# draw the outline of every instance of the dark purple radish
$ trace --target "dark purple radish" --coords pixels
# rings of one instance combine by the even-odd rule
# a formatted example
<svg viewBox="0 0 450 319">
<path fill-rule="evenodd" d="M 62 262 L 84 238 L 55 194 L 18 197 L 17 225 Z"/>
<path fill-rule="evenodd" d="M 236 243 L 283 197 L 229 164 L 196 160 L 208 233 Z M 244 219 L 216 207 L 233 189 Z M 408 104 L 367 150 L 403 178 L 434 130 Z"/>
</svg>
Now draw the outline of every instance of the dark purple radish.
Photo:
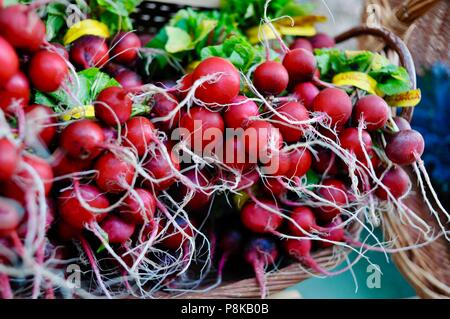
<svg viewBox="0 0 450 319">
<path fill-rule="evenodd" d="M 267 233 L 275 233 L 278 228 L 280 227 L 283 220 L 280 210 L 275 202 L 265 199 L 260 199 L 258 203 L 251 202 L 247 204 L 242 208 L 241 215 L 241 220 L 244 226 L 253 232 L 262 234 Z M 268 208 L 264 207 L 267 206 Z M 267 209 L 270 208 L 271 210 Z"/>
<path fill-rule="evenodd" d="M 332 48 L 335 47 L 336 43 L 334 39 L 328 35 L 324 33 L 319 33 L 310 39 L 310 42 L 314 49 L 328 48 Z"/>
<path fill-rule="evenodd" d="M 233 229 L 226 232 L 222 235 L 219 241 L 219 246 L 223 252 L 218 265 L 218 276 L 219 280 L 221 280 L 224 268 L 226 264 L 230 257 L 239 253 L 242 248 L 243 238 L 242 233 L 238 230 Z"/>
<path fill-rule="evenodd" d="M 89 120 L 80 120 L 70 124 L 62 131 L 59 143 L 62 149 L 64 149 L 71 157 L 83 160 L 89 160 L 94 158 L 99 155 L 104 145 L 105 137 L 103 129 L 96 122 Z"/>
<path fill-rule="evenodd" d="M 173 250 L 177 250 L 183 247 L 192 237 L 194 233 L 194 230 L 191 224 L 189 223 L 183 218 L 177 217 L 168 227 L 165 237 L 161 240 L 161 245 L 165 248 Z M 173 223 L 177 224 L 178 228 L 174 226 Z"/>
<path fill-rule="evenodd" d="M 157 118 L 169 116 L 178 106 L 178 102 L 177 98 L 173 95 L 169 93 L 166 94 L 158 93 L 153 96 L 153 103 L 151 107 L 150 116 L 152 118 Z M 171 118 L 163 121 L 159 121 L 154 123 L 155 126 L 162 130 L 167 132 L 170 131 L 179 125 L 180 117 L 180 111 L 176 111 Z"/>
<path fill-rule="evenodd" d="M 27 77 L 20 71 L 14 75 L 2 86 L 0 84 L 0 109 L 7 110 L 13 105 L 19 103 L 21 107 L 25 108 L 28 104 L 30 99 L 30 86 Z M 13 112 L 15 110 L 8 110 Z"/>
<path fill-rule="evenodd" d="M 306 39 L 302 38 L 298 38 L 294 40 L 294 42 L 290 45 L 289 49 L 291 50 L 298 49 L 304 49 L 308 51 L 313 52 L 313 47 L 310 41 Z"/>
<path fill-rule="evenodd" d="M 289 79 L 292 83 L 303 82 L 311 80 L 316 70 L 316 60 L 313 54 L 309 51 L 299 48 L 301 49 L 297 49 L 291 50 L 287 52 L 283 60 L 283 65 L 286 69 L 289 75 Z"/>
<path fill-rule="evenodd" d="M 394 166 L 387 172 L 386 172 L 384 176 L 381 180 L 382 184 L 386 187 L 394 198 L 397 199 L 407 194 L 408 190 L 410 189 L 411 183 L 409 176 L 404 169 L 398 166 Z M 388 194 L 385 189 L 380 186 L 378 186 L 375 193 L 380 199 L 385 200 L 392 200 Z"/>
<path fill-rule="evenodd" d="M 95 116 L 100 120 L 106 124 L 114 127 L 119 124 L 124 124 L 131 117 L 132 109 L 132 99 L 128 96 L 128 92 L 122 88 L 116 87 L 109 87 L 100 92 L 94 105 L 95 107 Z"/>
<path fill-rule="evenodd" d="M 337 216 L 341 213 L 340 208 L 341 207 L 347 204 L 348 200 L 347 192 L 345 184 L 342 181 L 334 179 L 328 179 L 322 182 L 322 186 L 317 192 L 320 197 L 332 203 L 337 206 L 337 207 L 321 203 L 322 206 L 316 208 L 317 216 L 321 221 L 329 223 Z"/>
<path fill-rule="evenodd" d="M 405 118 L 398 116 L 393 118 L 394 121 L 397 126 L 397 128 L 401 131 L 406 130 L 410 130 L 412 129 L 410 124 Z"/>
<path fill-rule="evenodd" d="M 49 93 L 57 90 L 62 84 L 68 73 L 68 68 L 65 61 L 59 54 L 49 51 L 41 50 L 32 57 L 29 67 L 29 76 L 33 87 L 40 91 Z"/>
<path fill-rule="evenodd" d="M 108 243 L 113 244 L 124 244 L 130 239 L 133 234 L 135 230 L 135 224 L 131 222 L 125 220 L 119 217 L 120 216 L 110 215 L 105 218 L 100 224 L 100 225 L 103 230 L 108 236 Z"/>
<path fill-rule="evenodd" d="M 320 174 L 324 174 L 326 171 L 328 175 L 334 175 L 338 173 L 338 168 L 335 154 L 331 151 L 327 149 L 321 148 L 319 148 L 317 154 L 317 159 L 314 158 L 312 164 L 313 168 L 316 172 Z"/>
<path fill-rule="evenodd" d="M 117 75 L 113 76 L 120 84 L 123 88 L 134 88 L 142 86 L 143 84 L 142 78 L 135 72 L 127 69 L 120 71 Z"/>
<path fill-rule="evenodd" d="M 105 40 L 103 38 L 91 35 L 86 35 L 76 40 L 72 45 L 70 49 L 70 58 L 71 62 L 84 69 L 87 69 L 92 67 L 96 67 L 100 68 L 108 62 L 109 58 L 109 50 Z"/>
<path fill-rule="evenodd" d="M 374 131 L 383 128 L 388 121 L 389 115 L 390 110 L 388 105 L 384 99 L 376 95 L 369 95 L 360 99 L 356 104 L 354 110 L 354 116 L 353 118 L 356 124 L 362 119 L 365 124 L 366 122 L 367 131 Z"/>
<path fill-rule="evenodd" d="M 295 86 L 293 93 L 299 100 L 308 110 L 312 109 L 313 102 L 316 97 L 320 92 L 320 91 L 313 83 L 309 82 L 303 82 L 305 83 L 300 83 Z"/>
<path fill-rule="evenodd" d="M 0 181 L 9 181 L 16 171 L 20 160 L 20 151 L 18 147 L 14 143 L 7 139 L 8 138 L 2 137 L 4 138 L 0 138 Z"/>
<path fill-rule="evenodd" d="M 18 49 L 30 52 L 34 52 L 38 50 L 45 40 L 46 28 L 44 23 L 38 15 L 30 8 L 24 5 L 12 5 L 0 10 L 0 35 L 4 37 L 12 46 Z"/>
<path fill-rule="evenodd" d="M 257 104 L 253 101 L 249 99 L 245 96 L 238 96 L 232 100 L 229 106 L 225 110 L 223 115 L 226 127 L 235 129 L 240 128 L 246 128 L 251 122 L 253 117 L 257 117 L 259 114 L 259 109 Z"/>
<path fill-rule="evenodd" d="M 114 38 L 111 44 L 111 54 L 118 63 L 127 64 L 131 64 L 137 59 L 138 55 L 138 49 L 142 47 L 142 44 L 140 39 L 135 33 L 131 32 L 119 32 Z"/>
<path fill-rule="evenodd" d="M 0 36 L 0 65 L 2 66 L 0 69 L 0 88 L 8 82 L 12 76 L 14 76 L 19 70 L 19 60 L 17 55 L 14 49 L 10 44 L 10 43 Z"/>
<path fill-rule="evenodd" d="M 425 145 L 424 139 L 420 133 L 414 130 L 403 130 L 393 135 L 391 138 L 390 138 L 385 150 L 387 157 L 394 163 L 400 165 L 409 165 L 415 163 L 418 158 L 420 158 L 424 151 Z"/>
<path fill-rule="evenodd" d="M 264 237 L 257 237 L 250 240 L 246 246 L 244 252 L 244 257 L 245 261 L 253 267 L 256 277 L 256 279 L 260 287 L 261 295 L 262 298 L 265 298 L 267 293 L 266 291 L 265 272 L 266 267 L 274 264 L 277 259 L 279 254 L 278 249 L 276 243 L 272 239 Z"/>
<path fill-rule="evenodd" d="M 319 93 L 313 102 L 313 106 L 312 108 L 314 112 L 322 112 L 327 114 L 331 119 L 331 124 L 332 126 L 336 125 L 341 126 L 345 125 L 350 118 L 352 113 L 352 102 L 350 98 L 346 92 L 340 89 L 334 88 L 327 88 Z"/>
<path fill-rule="evenodd" d="M 253 77 L 253 83 L 256 88 L 261 94 L 266 95 L 274 95 L 276 96 L 282 93 L 287 87 L 289 83 L 289 77 L 288 73 L 286 69 L 281 63 L 273 61 L 266 61 L 258 66 L 255 70 Z"/>
<path fill-rule="evenodd" d="M 8 198 L 0 197 L 0 238 L 9 236 L 16 231 L 19 226 L 23 216 L 23 209 L 18 202 Z"/>
<path fill-rule="evenodd" d="M 151 222 L 156 211 L 156 200 L 153 194 L 146 190 L 141 188 L 135 188 L 133 193 L 130 193 L 124 200 L 122 204 L 119 208 L 120 215 L 123 219 L 132 223 L 138 224 L 142 224 L 146 223 Z"/>
</svg>

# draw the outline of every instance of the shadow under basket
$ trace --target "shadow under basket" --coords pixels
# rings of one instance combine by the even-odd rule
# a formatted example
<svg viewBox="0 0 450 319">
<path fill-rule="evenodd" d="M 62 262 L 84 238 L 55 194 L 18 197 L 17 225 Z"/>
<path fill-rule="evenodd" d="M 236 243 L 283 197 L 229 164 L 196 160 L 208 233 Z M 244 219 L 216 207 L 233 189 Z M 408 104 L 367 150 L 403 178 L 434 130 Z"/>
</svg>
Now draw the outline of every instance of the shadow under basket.
<svg viewBox="0 0 450 319">
<path fill-rule="evenodd" d="M 450 243 L 442 236 L 424 247 L 392 254 L 392 258 L 403 275 L 412 285 L 421 298 L 450 298 Z M 391 59 L 391 63 L 398 63 L 407 69 L 411 79 L 411 86 L 416 89 L 416 73 L 412 56 L 402 39 L 387 29 L 361 26 L 352 29 L 336 37 L 337 44 L 358 37 L 370 36 L 377 38 L 378 43 L 383 43 L 382 53 Z M 177 10 L 184 8 L 191 3 L 176 1 L 144 1 L 137 12 L 133 16 L 137 30 L 143 32 L 155 32 L 164 25 Z M 226 281 L 217 287 L 204 292 L 192 292 L 176 296 L 160 292 L 157 297 L 164 298 L 260 298 L 260 288 L 255 277 L 236 281 Z M 410 226 L 402 222 L 396 211 L 393 210 L 380 216 L 385 241 L 393 241 L 393 248 L 400 248 L 413 245 L 423 238 Z M 311 277 L 310 271 L 305 269 L 302 265 L 295 263 L 266 274 L 266 285 L 269 296 L 278 293 Z M 440 230 L 436 217 L 431 214 L 419 192 L 415 191 L 405 200 L 406 204 L 434 230 L 437 235 Z M 327 248 L 311 254 L 321 267 L 330 270 L 344 262 L 349 251 L 333 248 Z M 411 122 L 414 108 L 404 108 L 400 115 Z M 357 240 L 362 228 L 358 226 L 351 226 L 348 232 Z M 418 189 L 412 169 L 409 169 L 413 183 L 413 191 Z M 215 6 L 217 1 L 211 1 L 211 5 L 205 6 L 202 1 L 202 6 L 210 8 Z M 373 50 L 373 47 L 364 47 L 364 42 L 359 42 L 363 44 L 361 49 Z M 443 225 L 447 222 L 440 215 Z M 393 114 L 397 111 L 392 109 Z"/>
</svg>

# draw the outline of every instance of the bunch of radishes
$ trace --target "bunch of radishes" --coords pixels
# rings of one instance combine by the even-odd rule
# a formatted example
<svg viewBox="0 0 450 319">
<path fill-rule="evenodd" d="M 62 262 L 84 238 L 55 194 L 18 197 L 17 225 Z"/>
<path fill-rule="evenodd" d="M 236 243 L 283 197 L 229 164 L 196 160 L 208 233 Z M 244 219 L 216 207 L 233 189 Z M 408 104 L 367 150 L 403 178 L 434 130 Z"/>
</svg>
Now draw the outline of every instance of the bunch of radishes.
<svg viewBox="0 0 450 319">
<path fill-rule="evenodd" d="M 183 292 L 204 284 L 212 274 L 221 283 L 223 270 L 229 257 L 244 251 L 244 261 L 253 266 L 265 297 L 264 269 L 272 264 L 285 263 L 289 256 L 322 274 L 333 275 L 314 260 L 310 251 L 333 246 L 352 249 L 362 256 L 365 249 L 388 251 L 377 238 L 377 247 L 359 241 L 352 229 L 365 228 L 372 234 L 366 222 L 375 227 L 384 213 L 394 208 L 413 225 L 427 234 L 426 224 L 401 201 L 411 188 L 410 178 L 401 166 L 412 164 L 425 175 L 420 159 L 424 146 L 422 138 L 406 121 L 392 115 L 388 105 L 382 98 L 359 90 L 339 88 L 320 80 L 312 48 L 335 45 L 330 38 L 321 34 L 310 40 L 297 39 L 290 50 L 281 42 L 282 52 L 276 60 L 266 60 L 245 76 L 224 58 L 212 57 L 201 61 L 193 72 L 184 76 L 172 87 L 151 83 L 144 84 L 133 71 L 124 67 L 136 68 L 142 43 L 134 33 L 120 33 L 108 39 L 86 34 L 66 47 L 44 41 L 45 27 L 30 7 L 15 5 L 0 10 L 0 165 L 0 293 L 3 298 L 12 298 L 17 290 L 24 297 L 136 295 L 151 298 L 157 290 Z M 77 83 L 77 69 L 101 68 L 113 75 L 121 85 L 104 88 L 93 101 L 95 117 L 61 121 L 61 114 L 44 105 L 29 105 L 33 98 L 30 87 L 40 92 L 65 91 L 76 101 L 81 91 L 70 91 L 67 83 Z M 96 285 L 75 287 L 65 279 L 64 268 L 73 262 L 94 273 Z M 224 219 L 231 222 L 232 227 L 221 226 Z"/>
</svg>

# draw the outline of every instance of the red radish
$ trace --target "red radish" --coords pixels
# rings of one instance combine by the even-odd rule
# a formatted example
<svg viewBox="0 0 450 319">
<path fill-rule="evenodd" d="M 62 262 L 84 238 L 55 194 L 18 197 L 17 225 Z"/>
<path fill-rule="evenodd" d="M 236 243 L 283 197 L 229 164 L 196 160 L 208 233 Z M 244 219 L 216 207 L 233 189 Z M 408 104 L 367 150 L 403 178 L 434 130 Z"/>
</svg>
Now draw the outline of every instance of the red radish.
<svg viewBox="0 0 450 319">
<path fill-rule="evenodd" d="M 55 220 L 55 205 L 52 199 L 47 198 L 46 202 L 47 204 L 46 209 L 45 230 L 48 231 L 52 226 Z M 20 238 L 24 238 L 26 236 L 28 229 L 28 220 L 29 216 L 28 212 L 25 212 L 21 221 L 20 225 L 17 229 L 17 233 Z"/>
<path fill-rule="evenodd" d="M 185 98 L 187 96 L 188 92 L 191 87 L 193 83 L 193 75 L 192 73 L 188 73 L 180 79 L 177 83 L 176 90 L 176 94 L 180 99 L 180 100 Z"/>
<path fill-rule="evenodd" d="M 12 77 L 19 71 L 19 60 L 17 55 L 13 47 L 4 38 L 0 36 L 0 65 L 2 66 L 0 69 L 0 87 L 6 84 L 10 79 Z M 1 14 L 2 10 L 0 12 L 0 16 Z M 0 34 L 2 31 L 0 29 Z"/>
<path fill-rule="evenodd" d="M 6 137 L 0 138 L 0 181 L 9 181 L 16 171 L 20 157 L 20 153 L 18 147 L 9 140 Z"/>
<path fill-rule="evenodd" d="M 71 157 L 86 160 L 92 159 L 99 155 L 103 147 L 105 140 L 105 136 L 103 130 L 96 122 L 89 120 L 79 120 L 68 125 L 62 132 L 60 138 L 60 145 Z"/>
<path fill-rule="evenodd" d="M 310 168 L 312 164 L 312 154 L 308 149 L 304 148 L 300 148 L 296 149 L 288 154 L 290 158 L 290 164 L 289 169 L 285 175 L 285 176 L 289 178 L 298 177 L 303 177 Z"/>
<path fill-rule="evenodd" d="M 73 227 L 66 222 L 65 221 L 61 221 L 57 224 L 56 229 L 58 239 L 64 242 L 71 242 L 71 241 L 80 237 L 82 233 L 83 228 L 77 228 Z"/>
<path fill-rule="evenodd" d="M 393 118 L 394 121 L 400 131 L 405 130 L 410 130 L 412 129 L 410 124 L 405 118 L 398 116 Z"/>
<path fill-rule="evenodd" d="M 128 95 L 127 91 L 121 88 L 117 87 L 110 87 L 105 89 L 99 94 L 95 103 L 95 116 L 106 124 L 110 126 L 117 126 L 118 122 L 123 125 L 131 117 L 132 107 L 132 100 Z"/>
<path fill-rule="evenodd" d="M 206 194 L 200 190 L 196 190 L 192 198 L 187 202 L 186 207 L 189 211 L 198 211 L 204 209 L 208 209 L 211 198 L 210 194 Z M 192 182 L 202 188 L 207 187 L 210 183 L 211 177 L 206 171 L 202 171 L 191 170 L 183 174 Z M 183 184 L 181 184 L 181 187 L 177 188 L 177 191 L 183 198 L 186 197 L 189 191 L 187 187 Z"/>
<path fill-rule="evenodd" d="M 139 224 L 143 224 L 152 220 L 156 209 L 156 202 L 155 198 L 152 193 L 144 189 L 140 188 L 136 188 L 134 193 L 130 193 L 130 196 L 126 197 L 119 209 L 120 215 L 123 219 L 132 223 Z"/>
<path fill-rule="evenodd" d="M 123 88 L 134 88 L 139 87 L 143 85 L 143 82 L 141 78 L 137 73 L 127 69 L 124 69 L 116 75 L 114 77 L 120 84 Z"/>
<path fill-rule="evenodd" d="M 264 183 L 264 191 L 270 195 L 272 196 L 279 197 L 287 192 L 287 190 L 283 183 L 281 183 L 278 179 L 274 178 L 268 178 Z"/>
<path fill-rule="evenodd" d="M 183 246 L 183 243 L 190 239 L 193 235 L 193 229 L 186 220 L 178 217 L 169 225 L 165 237 L 161 242 L 161 245 L 167 249 L 176 250 Z M 173 225 L 173 223 L 177 224 L 182 231 Z"/>
<path fill-rule="evenodd" d="M 180 123 L 180 128 L 186 129 L 189 134 L 190 143 L 194 150 L 198 152 L 203 151 L 205 147 L 211 143 L 216 144 L 219 142 L 214 135 L 209 137 L 209 134 L 223 134 L 225 127 L 224 121 L 220 113 L 211 111 L 201 107 L 194 107 L 189 110 L 189 113 L 182 117 Z"/>
<path fill-rule="evenodd" d="M 217 74 L 216 78 L 212 80 L 204 82 L 201 86 L 197 88 L 195 95 L 198 99 L 205 103 L 229 104 L 239 93 L 240 89 L 240 78 L 239 73 L 235 67 L 228 61 L 219 57 L 211 57 L 202 61 L 196 68 L 192 74 L 192 83 L 207 76 Z"/>
<path fill-rule="evenodd" d="M 301 48 L 311 52 L 313 52 L 313 47 L 310 41 L 306 39 L 302 38 L 298 38 L 294 40 L 294 42 L 290 45 L 289 49 L 292 50 Z"/>
<path fill-rule="evenodd" d="M 354 110 L 354 120 L 357 122 L 363 119 L 367 126 L 367 131 L 372 131 L 383 128 L 387 122 L 389 115 L 390 110 L 388 105 L 384 99 L 376 95 L 369 95 L 360 99 L 356 104 Z"/>
<path fill-rule="evenodd" d="M 56 125 L 57 121 L 56 115 L 50 107 L 42 105 L 34 104 L 25 109 L 26 117 L 26 122 L 29 127 L 32 125 L 38 125 L 38 130 L 37 132 L 41 141 L 48 146 L 52 143 L 57 133 L 57 129 Z"/>
<path fill-rule="evenodd" d="M 346 186 L 342 181 L 334 179 L 327 179 L 322 182 L 322 186 L 317 192 L 320 197 L 330 202 L 335 204 L 336 206 L 341 207 L 347 204 L 348 200 Z M 329 206 L 325 204 L 324 204 L 316 209 L 317 215 L 320 220 L 326 222 L 331 222 L 334 218 L 340 214 L 340 209 L 333 206 Z"/>
<path fill-rule="evenodd" d="M 32 57 L 29 68 L 29 74 L 31 82 L 36 89 L 43 92 L 52 92 L 57 90 L 62 84 L 68 73 L 68 68 L 65 61 L 59 54 L 49 51 L 41 50 Z"/>
<path fill-rule="evenodd" d="M 313 112 L 323 112 L 327 114 L 331 119 L 331 124 L 334 125 L 343 126 L 350 119 L 352 112 L 352 102 L 350 98 L 346 92 L 340 89 L 334 88 L 327 88 L 319 93 L 313 102 Z"/>
<path fill-rule="evenodd" d="M 76 40 L 72 45 L 70 49 L 70 59 L 71 61 L 84 69 L 87 69 L 91 67 L 97 67 L 99 68 L 106 64 L 109 59 L 109 50 L 105 40 L 103 38 L 91 35 L 86 35 Z"/>
<path fill-rule="evenodd" d="M 102 220 L 106 217 L 107 213 L 95 213 L 84 208 L 79 200 L 75 189 L 68 189 L 58 195 L 58 210 L 63 221 L 75 229 L 83 229 L 85 225 L 96 221 L 98 222 Z M 107 198 L 97 187 L 90 185 L 79 185 L 79 196 L 91 207 L 95 209 L 106 209 L 110 204 Z"/>
<path fill-rule="evenodd" d="M 242 128 L 246 128 L 251 121 L 251 117 L 257 117 L 259 114 L 259 109 L 256 103 L 249 99 L 245 96 L 237 96 L 231 101 L 231 105 L 226 108 L 224 112 L 224 120 L 227 128 L 235 128 L 233 129 Z"/>
<path fill-rule="evenodd" d="M 15 176 L 16 179 L 7 181 L 2 187 L 2 193 L 6 196 L 16 200 L 21 203 L 25 203 L 25 196 L 28 190 L 36 190 L 37 181 L 34 180 L 32 175 L 24 168 L 17 170 Z M 40 180 L 43 184 L 44 192 L 46 196 L 50 193 L 53 183 L 53 173 L 50 165 L 43 159 L 37 156 L 29 154 L 22 155 L 23 164 L 31 166 L 40 178 Z"/>
<path fill-rule="evenodd" d="M 231 136 L 225 140 L 224 144 L 223 155 L 223 163 L 232 168 L 238 170 L 242 172 L 247 170 L 254 166 L 250 161 L 246 152 L 244 140 L 243 140 L 242 136 Z"/>
<path fill-rule="evenodd" d="M 28 7 L 24 5 L 12 5 L 0 10 L 0 35 L 4 37 L 11 45 L 17 49 L 24 50 L 30 52 L 34 52 L 38 50 L 45 40 L 46 28 L 44 23 L 36 13 Z"/>
<path fill-rule="evenodd" d="M 290 216 L 294 222 L 288 220 L 288 227 L 289 233 L 295 236 L 306 236 L 306 232 L 310 232 L 317 229 L 316 216 L 310 208 L 301 206 L 302 207 L 296 207 L 292 212 Z"/>
<path fill-rule="evenodd" d="M 135 224 L 126 221 L 117 216 L 113 215 L 109 215 L 102 221 L 100 226 L 105 232 L 108 236 L 108 243 L 113 244 L 124 244 L 130 239 L 134 232 L 135 228 Z"/>
<path fill-rule="evenodd" d="M 0 197 L 0 238 L 8 236 L 16 230 L 19 226 L 23 216 L 23 208 L 17 202 L 13 200 L 8 198 Z"/>
<path fill-rule="evenodd" d="M 291 50 L 287 52 L 283 60 L 283 65 L 288 72 L 289 76 L 289 80 L 293 82 L 302 82 L 309 81 L 313 76 L 316 69 L 316 61 L 314 56 L 311 52 L 301 48 L 297 49 Z"/>
<path fill-rule="evenodd" d="M 168 116 L 171 112 L 177 108 L 178 102 L 175 96 L 167 92 L 167 96 L 164 94 L 158 93 L 153 96 L 153 104 L 150 113 L 151 118 L 155 118 Z M 172 119 L 167 120 L 158 122 L 155 123 L 155 126 L 164 131 L 170 131 L 179 125 L 180 117 L 180 112 L 178 111 L 173 115 Z"/>
<path fill-rule="evenodd" d="M 264 275 L 265 269 L 268 265 L 271 265 L 275 263 L 279 255 L 278 250 L 276 244 L 272 239 L 261 237 L 257 237 L 250 240 L 250 241 L 246 246 L 244 252 L 244 257 L 245 261 L 253 267 L 256 277 L 256 279 L 260 287 L 261 292 L 261 296 L 263 299 L 266 295 L 266 287 Z"/>
<path fill-rule="evenodd" d="M 393 135 L 391 138 L 390 138 L 385 150 L 387 157 L 394 163 L 400 165 L 408 165 L 412 164 L 423 154 L 425 145 L 424 144 L 424 140 L 421 134 L 414 130 L 403 130 Z"/>
<path fill-rule="evenodd" d="M 272 152 L 278 152 L 281 148 L 283 143 L 283 139 L 278 129 L 268 122 L 260 120 L 262 121 L 253 121 L 246 129 L 244 133 L 244 139 L 245 147 L 252 163 L 256 163 L 257 159 L 267 164 L 270 159 Z"/>
<path fill-rule="evenodd" d="M 72 158 L 66 155 L 67 156 L 62 156 L 56 159 L 52 164 L 53 171 L 56 177 L 59 177 L 65 175 L 71 174 L 77 172 L 82 172 L 90 169 L 92 165 L 90 160 L 83 160 L 76 158 Z"/>
<path fill-rule="evenodd" d="M 334 153 L 332 153 L 332 151 L 325 149 L 321 148 L 317 150 L 317 155 L 318 159 L 314 159 L 312 164 L 315 171 L 321 174 L 323 174 L 328 170 L 328 175 L 333 175 L 337 174 L 338 170 L 337 164 L 336 162 Z"/>
<path fill-rule="evenodd" d="M 155 135 L 154 131 L 155 129 L 152 123 L 146 118 L 141 116 L 137 116 L 132 118 L 125 123 L 125 127 L 122 132 L 124 139 L 124 145 L 135 148 L 139 157 L 144 156 Z"/>
<path fill-rule="evenodd" d="M 363 148 L 359 139 L 359 134 L 357 128 L 345 128 L 339 135 L 339 139 L 343 148 L 347 150 L 351 153 L 355 155 L 359 159 L 364 159 L 365 157 Z M 372 140 L 370 134 L 366 131 L 362 129 L 362 143 L 367 153 L 369 153 L 372 148 Z"/>
<path fill-rule="evenodd" d="M 114 38 L 111 44 L 111 54 L 118 63 L 127 64 L 131 64 L 137 59 L 138 55 L 138 49 L 142 47 L 141 41 L 135 33 L 131 32 L 119 32 Z"/>
<path fill-rule="evenodd" d="M 282 118 L 278 115 L 273 116 L 272 119 L 278 122 L 274 122 L 273 125 L 279 129 L 283 137 L 284 141 L 289 142 L 297 142 L 303 135 L 303 130 L 306 129 L 306 125 L 292 124 L 288 123 L 290 121 L 297 122 L 309 120 L 309 115 L 307 109 L 301 104 L 297 102 L 288 102 L 279 107 L 277 110 L 281 115 L 289 120 L 288 122 Z"/>
<path fill-rule="evenodd" d="M 24 107 L 28 105 L 30 98 L 30 88 L 28 80 L 22 72 L 19 72 L 14 75 L 2 86 L 0 84 L 0 108 L 5 110 L 16 101 L 20 101 L 20 106 Z"/>
<path fill-rule="evenodd" d="M 336 218 L 332 223 L 322 228 L 327 229 L 326 234 L 321 236 L 321 238 L 336 242 L 341 242 L 345 241 L 345 231 L 342 227 L 336 228 L 336 226 L 337 226 L 342 223 L 342 222 L 341 218 Z M 332 247 L 334 244 L 329 242 L 323 241 L 318 241 L 317 243 L 319 247 L 324 248 Z"/>
<path fill-rule="evenodd" d="M 289 77 L 288 73 L 286 69 L 281 63 L 274 61 L 266 61 L 258 66 L 255 70 L 253 77 L 253 83 L 257 90 L 261 93 L 265 95 L 278 95 L 282 93 L 287 88 L 289 81 Z"/>
<path fill-rule="evenodd" d="M 310 39 L 310 43 L 311 43 L 314 49 L 326 48 L 330 48 L 335 47 L 336 43 L 334 39 L 326 34 L 324 33 L 319 33 Z"/>
<path fill-rule="evenodd" d="M 165 190 L 171 186 L 176 180 L 174 173 L 170 165 L 164 155 L 158 150 L 156 150 L 156 155 L 152 155 L 150 159 L 144 162 L 143 166 L 147 173 L 153 178 L 159 181 L 155 183 L 147 183 L 148 187 L 152 187 L 156 190 Z M 177 171 L 181 170 L 180 169 L 180 165 L 173 152 L 169 152 L 170 157 L 172 164 Z"/>
<path fill-rule="evenodd" d="M 394 166 L 385 174 L 381 181 L 382 183 L 389 191 L 394 198 L 397 199 L 407 194 L 408 191 L 411 185 L 410 179 L 408 175 L 404 169 L 398 166 Z M 379 185 L 376 190 L 376 196 L 383 200 L 391 200 L 387 192 Z"/>
<path fill-rule="evenodd" d="M 254 169 L 247 172 L 243 172 L 243 173 L 241 176 L 241 180 L 237 186 L 237 190 L 241 190 L 250 187 L 255 184 L 259 181 L 260 177 L 259 173 Z"/>
<path fill-rule="evenodd" d="M 288 171 L 289 171 L 290 167 L 290 154 L 282 150 L 273 152 L 272 153 L 268 162 L 268 163 L 261 167 L 261 171 L 265 174 L 267 175 L 278 176 L 285 176 Z"/>
<path fill-rule="evenodd" d="M 278 214 L 269 210 L 261 205 L 269 206 L 272 210 L 277 211 L 281 213 L 275 202 L 268 200 L 264 199 L 260 199 L 260 204 L 252 202 L 247 204 L 242 208 L 241 215 L 241 220 L 244 226 L 249 229 L 253 232 L 258 233 L 272 233 L 276 231 L 281 225 L 283 218 Z"/>
<path fill-rule="evenodd" d="M 313 83 L 309 82 L 303 82 L 305 83 L 300 83 L 295 86 L 293 93 L 308 110 L 312 109 L 314 99 L 315 99 L 320 92 L 320 91 Z"/>
<path fill-rule="evenodd" d="M 100 189 L 106 192 L 113 193 L 120 193 L 126 191 L 130 186 L 132 182 L 135 173 L 135 169 L 132 164 L 131 164 L 111 153 L 107 153 L 103 155 L 96 161 L 94 169 L 98 171 L 96 178 L 96 182 Z"/>
</svg>

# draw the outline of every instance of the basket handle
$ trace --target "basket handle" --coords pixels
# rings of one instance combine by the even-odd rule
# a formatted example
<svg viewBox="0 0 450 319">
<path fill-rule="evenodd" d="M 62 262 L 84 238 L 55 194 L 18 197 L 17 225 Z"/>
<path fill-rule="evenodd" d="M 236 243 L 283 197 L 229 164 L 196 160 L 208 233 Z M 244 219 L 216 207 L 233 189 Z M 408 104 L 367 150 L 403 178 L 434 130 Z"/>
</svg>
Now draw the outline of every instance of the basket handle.
<svg viewBox="0 0 450 319">
<path fill-rule="evenodd" d="M 403 23 L 407 25 L 413 24 L 415 20 L 421 17 L 427 13 L 432 7 L 442 0 L 406 0 L 403 4 L 399 5 L 395 10 L 395 15 L 398 20 Z"/>
<path fill-rule="evenodd" d="M 335 39 L 336 43 L 340 43 L 355 37 L 371 35 L 383 39 L 389 49 L 393 50 L 398 54 L 401 64 L 407 71 L 410 77 L 411 86 L 414 90 L 417 84 L 416 81 L 416 72 L 412 56 L 406 45 L 402 40 L 402 39 L 386 29 L 382 28 L 373 28 L 365 26 L 360 26 L 351 29 L 339 35 Z M 409 121 L 411 121 L 414 109 L 412 106 L 407 108 L 403 108 L 400 115 Z"/>
</svg>

